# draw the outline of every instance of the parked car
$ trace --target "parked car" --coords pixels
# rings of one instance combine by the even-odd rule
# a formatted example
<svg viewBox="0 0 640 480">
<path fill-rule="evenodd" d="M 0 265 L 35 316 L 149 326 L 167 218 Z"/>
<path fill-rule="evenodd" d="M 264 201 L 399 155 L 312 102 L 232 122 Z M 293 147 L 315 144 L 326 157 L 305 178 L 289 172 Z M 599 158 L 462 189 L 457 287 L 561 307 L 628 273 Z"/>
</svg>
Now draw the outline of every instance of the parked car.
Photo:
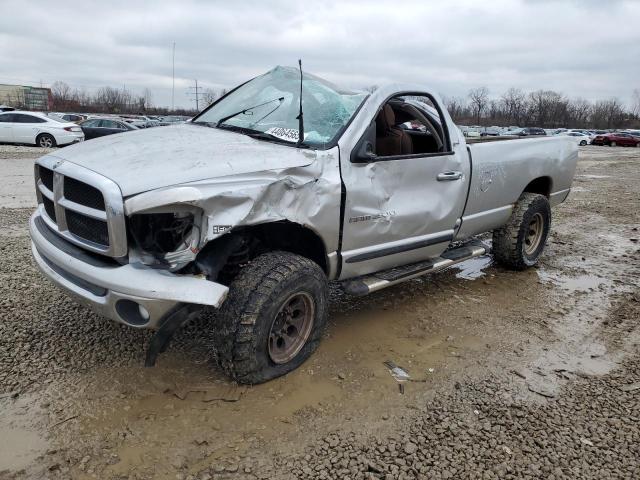
<svg viewBox="0 0 640 480">
<path fill-rule="evenodd" d="M 622 132 L 614 132 L 601 135 L 596 135 L 592 141 L 593 145 L 606 145 L 614 147 L 617 146 L 625 146 L 640 147 L 640 138 L 635 137 L 630 134 Z"/>
<path fill-rule="evenodd" d="M 575 131 L 568 131 L 558 134 L 561 136 L 567 136 L 573 138 L 579 146 L 587 146 L 590 142 L 590 135 L 586 133 Z"/>
<path fill-rule="evenodd" d="M 528 127 L 523 129 L 523 131 L 522 135 L 527 136 L 543 136 L 547 135 L 544 129 L 535 127 Z"/>
<path fill-rule="evenodd" d="M 138 118 L 126 117 L 121 117 L 123 121 L 140 129 L 143 128 L 147 128 L 147 121 L 143 119 Z"/>
<path fill-rule="evenodd" d="M 633 136 L 633 137 L 640 138 L 640 130 L 636 130 L 628 129 L 626 130 L 624 130 L 623 133 L 627 133 Z"/>
<path fill-rule="evenodd" d="M 0 113 L 0 142 L 5 143 L 28 144 L 48 148 L 76 143 L 84 140 L 84 135 L 81 128 L 76 124 L 48 116 L 42 113 L 17 110 L 13 111 Z"/>
<path fill-rule="evenodd" d="M 76 123 L 78 123 L 82 121 L 88 117 L 86 115 L 67 113 L 51 113 L 47 116 L 51 116 L 54 115 L 59 118 L 60 118 L 65 121 Z"/>
<path fill-rule="evenodd" d="M 329 312 L 329 280 L 338 281 L 349 294 L 364 295 L 490 252 L 490 247 L 473 239 L 480 234 L 493 231 L 492 251 L 496 261 L 516 271 L 535 265 L 543 252 L 551 224 L 551 209 L 569 195 L 578 157 L 577 145 L 565 136 L 466 144 L 438 96 L 427 88 L 394 84 L 380 87 L 372 93 L 345 90 L 307 74 L 302 85 L 298 68 L 278 67 L 239 86 L 188 123 L 98 139 L 38 159 L 35 172 L 38 206 L 29 222 L 35 262 L 48 278 L 102 315 L 132 327 L 158 329 L 150 341 L 146 363 L 151 367 L 175 331 L 207 305 L 219 309 L 211 327 L 216 357 L 229 376 L 242 383 L 260 383 L 288 373 L 310 357 L 322 339 Z M 400 128 L 407 122 L 423 125 L 425 130 Z"/>
<path fill-rule="evenodd" d="M 85 136 L 85 140 L 87 140 L 100 137 L 139 129 L 137 127 L 124 121 L 105 118 L 94 118 L 83 121 L 79 124 Z"/>
<path fill-rule="evenodd" d="M 521 128 L 514 130 L 509 130 L 502 135 L 511 136 L 545 136 L 547 135 L 544 129 L 535 127 L 524 127 L 526 128 Z"/>
<path fill-rule="evenodd" d="M 493 126 L 489 127 L 484 127 L 479 135 L 484 136 L 498 136 L 500 135 L 502 131 L 501 127 L 496 126 Z"/>
</svg>

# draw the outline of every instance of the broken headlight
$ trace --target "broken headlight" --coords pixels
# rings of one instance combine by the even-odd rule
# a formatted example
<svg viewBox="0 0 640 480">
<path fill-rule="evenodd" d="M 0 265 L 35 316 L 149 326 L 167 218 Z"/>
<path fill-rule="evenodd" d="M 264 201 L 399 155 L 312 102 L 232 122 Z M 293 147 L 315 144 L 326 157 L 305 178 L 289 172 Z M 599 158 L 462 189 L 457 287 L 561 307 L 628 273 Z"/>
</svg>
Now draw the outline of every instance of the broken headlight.
<svg viewBox="0 0 640 480">
<path fill-rule="evenodd" d="M 199 248 L 202 215 L 200 210 L 192 210 L 186 211 L 182 211 L 132 214 L 129 218 L 129 232 L 134 243 L 135 251 L 142 262 L 149 265 L 156 264 L 165 266 L 173 270 L 179 269 L 194 258 Z"/>
</svg>

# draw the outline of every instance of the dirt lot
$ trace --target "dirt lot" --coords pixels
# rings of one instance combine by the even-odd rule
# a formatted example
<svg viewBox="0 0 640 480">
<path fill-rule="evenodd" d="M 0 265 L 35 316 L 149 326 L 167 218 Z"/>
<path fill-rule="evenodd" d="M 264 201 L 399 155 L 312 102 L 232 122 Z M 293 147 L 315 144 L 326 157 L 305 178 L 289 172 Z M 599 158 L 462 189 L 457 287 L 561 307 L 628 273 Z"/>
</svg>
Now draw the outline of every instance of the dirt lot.
<svg viewBox="0 0 640 480">
<path fill-rule="evenodd" d="M 207 316 L 184 330 L 152 370 L 142 366 L 147 333 L 110 323 L 69 300 L 38 274 L 31 259 L 26 223 L 33 200 L 30 186 L 32 161 L 42 150 L 0 146 L 0 167 L 5 174 L 0 195 L 0 251 L 0 478 L 200 479 L 225 478 L 640 478 L 640 218 L 640 149 L 582 147 L 573 191 L 568 201 L 555 209 L 551 238 L 539 268 L 516 273 L 494 266 L 490 257 L 479 258 L 435 276 L 415 280 L 362 299 L 349 298 L 334 287 L 330 327 L 318 352 L 300 370 L 268 384 L 247 388 L 230 384 L 216 368 L 211 343 L 212 319 Z M 412 377 L 402 392 L 383 363 L 388 359 L 405 368 Z"/>
</svg>

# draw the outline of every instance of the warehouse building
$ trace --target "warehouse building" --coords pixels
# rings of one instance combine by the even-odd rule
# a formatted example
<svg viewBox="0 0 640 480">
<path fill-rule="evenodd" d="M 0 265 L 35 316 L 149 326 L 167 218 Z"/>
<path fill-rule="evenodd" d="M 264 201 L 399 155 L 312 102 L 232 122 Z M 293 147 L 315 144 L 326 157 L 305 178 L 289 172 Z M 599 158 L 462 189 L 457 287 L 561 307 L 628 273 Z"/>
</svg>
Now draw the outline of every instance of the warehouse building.
<svg viewBox="0 0 640 480">
<path fill-rule="evenodd" d="M 21 85 L 0 84 L 0 103 L 19 109 L 42 111 L 49 111 L 51 107 L 52 101 L 51 91 L 49 88 L 25 86 Z"/>
</svg>

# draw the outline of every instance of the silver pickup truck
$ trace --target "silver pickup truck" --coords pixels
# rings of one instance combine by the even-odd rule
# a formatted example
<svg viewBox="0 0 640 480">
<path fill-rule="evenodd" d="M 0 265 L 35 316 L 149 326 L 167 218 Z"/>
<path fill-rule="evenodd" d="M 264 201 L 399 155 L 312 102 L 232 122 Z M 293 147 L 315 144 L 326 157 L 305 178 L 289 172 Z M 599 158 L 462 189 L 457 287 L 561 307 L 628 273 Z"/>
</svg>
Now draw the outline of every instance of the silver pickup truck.
<svg viewBox="0 0 640 480">
<path fill-rule="evenodd" d="M 492 254 L 499 263 L 518 270 L 535 264 L 543 251 L 551 223 L 551 209 L 568 196 L 577 160 L 576 143 L 565 137 L 520 139 L 468 144 L 433 91 L 414 85 L 388 85 L 369 93 L 348 91 L 294 68 L 278 67 L 235 88 L 188 123 L 114 135 L 55 151 L 36 161 L 35 176 L 38 207 L 30 220 L 33 256 L 45 275 L 82 303 L 106 317 L 132 327 L 156 329 L 147 351 L 147 365 L 153 365 L 175 331 L 204 307 L 214 307 L 211 327 L 216 333 L 216 355 L 222 368 L 238 382 L 259 383 L 284 374 L 299 366 L 316 349 L 327 321 L 328 281 L 339 281 L 347 292 L 361 296 L 488 252 L 489 247 L 473 237 L 493 231 Z"/>
</svg>

